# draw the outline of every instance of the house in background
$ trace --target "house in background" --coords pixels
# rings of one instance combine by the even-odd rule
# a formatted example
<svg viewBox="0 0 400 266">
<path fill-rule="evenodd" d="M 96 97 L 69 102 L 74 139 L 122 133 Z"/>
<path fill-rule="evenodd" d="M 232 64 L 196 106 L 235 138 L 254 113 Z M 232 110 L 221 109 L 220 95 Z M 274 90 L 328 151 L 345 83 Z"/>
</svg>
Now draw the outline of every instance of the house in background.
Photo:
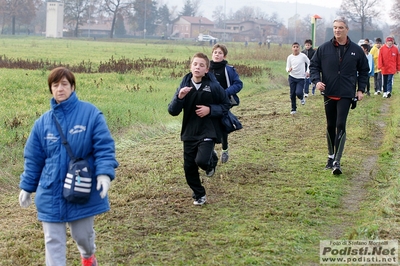
<svg viewBox="0 0 400 266">
<path fill-rule="evenodd" d="M 266 20 L 260 19 L 249 19 L 251 20 L 235 21 L 225 21 L 225 29 L 214 29 L 210 31 L 210 34 L 223 40 L 232 41 L 250 41 L 265 42 L 278 35 L 279 28 L 277 24 Z"/>
<path fill-rule="evenodd" d="M 191 38 L 197 38 L 199 34 L 209 34 L 214 28 L 214 22 L 204 17 L 179 16 L 173 23 L 172 32 L 170 36 L 176 38 L 182 38 L 186 39 Z"/>
<path fill-rule="evenodd" d="M 95 21 L 92 23 L 86 23 L 82 25 L 79 27 L 80 33 L 79 35 L 83 37 L 109 37 L 111 32 L 111 21 L 104 21 L 98 22 L 100 21 Z"/>
</svg>

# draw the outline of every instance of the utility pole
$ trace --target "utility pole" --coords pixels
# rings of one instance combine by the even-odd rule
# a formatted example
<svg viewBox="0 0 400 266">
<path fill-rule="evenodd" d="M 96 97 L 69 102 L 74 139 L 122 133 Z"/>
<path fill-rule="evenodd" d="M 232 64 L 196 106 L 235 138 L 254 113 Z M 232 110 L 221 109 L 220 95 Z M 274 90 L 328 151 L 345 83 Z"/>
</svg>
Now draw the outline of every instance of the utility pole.
<svg viewBox="0 0 400 266">
<path fill-rule="evenodd" d="M 295 7 L 295 16 L 294 25 L 295 29 L 294 36 L 294 41 L 297 41 L 297 0 L 296 0 Z"/>
<path fill-rule="evenodd" d="M 144 40 L 146 37 L 146 25 L 147 15 L 146 17 L 147 13 L 147 0 L 144 0 L 145 4 L 145 8 L 144 21 Z"/>
</svg>

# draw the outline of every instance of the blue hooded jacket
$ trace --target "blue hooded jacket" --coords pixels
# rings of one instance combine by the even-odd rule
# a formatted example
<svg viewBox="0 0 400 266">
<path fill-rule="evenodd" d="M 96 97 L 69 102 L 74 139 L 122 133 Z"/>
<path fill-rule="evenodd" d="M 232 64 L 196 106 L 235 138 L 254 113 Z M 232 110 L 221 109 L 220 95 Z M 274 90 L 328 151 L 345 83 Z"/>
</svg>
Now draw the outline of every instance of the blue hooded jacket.
<svg viewBox="0 0 400 266">
<path fill-rule="evenodd" d="M 109 207 L 108 196 L 101 200 L 100 193 L 96 188 L 98 175 L 108 175 L 112 181 L 115 177 L 115 168 L 119 167 L 115 155 L 115 145 L 103 115 L 93 104 L 79 100 L 74 91 L 67 100 L 58 104 L 53 97 L 51 101 L 51 109 L 36 120 L 25 146 L 24 153 L 24 171 L 20 177 L 20 188 L 31 193 L 36 191 L 35 202 L 38 213 L 38 220 L 46 222 L 68 222 L 96 215 L 108 211 Z M 73 204 L 66 201 L 62 194 L 64 181 L 70 158 L 62 142 L 53 117 L 54 113 L 59 123 L 75 157 L 88 159 L 92 170 L 93 178 L 92 189 L 89 202 L 85 204 Z"/>
</svg>

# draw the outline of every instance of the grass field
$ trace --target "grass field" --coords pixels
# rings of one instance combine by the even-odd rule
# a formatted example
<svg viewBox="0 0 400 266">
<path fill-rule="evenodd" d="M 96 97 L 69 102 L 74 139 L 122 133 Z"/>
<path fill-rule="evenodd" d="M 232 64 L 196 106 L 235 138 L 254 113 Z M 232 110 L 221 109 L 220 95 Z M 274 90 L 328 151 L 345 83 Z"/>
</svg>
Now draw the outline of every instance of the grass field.
<svg viewBox="0 0 400 266">
<path fill-rule="evenodd" d="M 393 96 L 390 100 L 375 96 L 367 97 L 349 114 L 346 147 L 342 161 L 343 175 L 335 176 L 323 169 L 326 162 L 325 120 L 322 96 L 309 96 L 305 106 L 299 106 L 297 115 L 291 117 L 285 63 L 291 47 L 273 47 L 269 50 L 254 46 L 246 49 L 239 44 L 228 44 L 228 60 L 232 65 L 255 66 L 263 69 L 261 75 L 243 76 L 244 88 L 240 94 L 242 104 L 232 110 L 243 122 L 243 129 L 230 135 L 230 160 L 226 165 L 219 164 L 215 176 L 208 179 L 201 171 L 209 202 L 203 207 L 192 206 L 191 192 L 185 182 L 182 164 L 182 144 L 179 137 L 181 116 L 173 117 L 168 114 L 167 106 L 180 81 L 179 77 L 172 78 L 171 73 L 185 73 L 185 61 L 198 51 L 211 52 L 211 47 L 169 42 L 149 43 L 119 43 L 78 40 L 52 40 L 36 38 L 0 38 L 3 53 L 10 58 L 54 60 L 70 65 L 90 60 L 95 64 L 112 57 L 168 59 L 182 63 L 173 68 L 146 69 L 140 73 L 132 72 L 125 74 L 109 73 L 77 74 L 77 93 L 80 98 L 92 102 L 104 112 L 116 141 L 119 169 L 109 192 L 111 211 L 97 217 L 95 223 L 97 251 L 96 255 L 101 265 L 319 265 L 319 240 L 348 239 L 398 239 L 400 235 L 398 223 L 399 199 L 399 114 L 396 107 L 400 104 L 398 77 L 396 75 Z M 49 108 L 50 95 L 46 83 L 48 70 L 0 69 L 0 128 L 1 132 L 0 203 L 0 265 L 44 265 L 44 248 L 41 224 L 37 221 L 35 205 L 23 210 L 18 204 L 19 176 L 23 169 L 23 146 L 34 120 Z M 68 243 L 68 265 L 79 265 L 79 252 L 70 237 Z M 216 146 L 219 154 L 222 147 Z"/>
</svg>

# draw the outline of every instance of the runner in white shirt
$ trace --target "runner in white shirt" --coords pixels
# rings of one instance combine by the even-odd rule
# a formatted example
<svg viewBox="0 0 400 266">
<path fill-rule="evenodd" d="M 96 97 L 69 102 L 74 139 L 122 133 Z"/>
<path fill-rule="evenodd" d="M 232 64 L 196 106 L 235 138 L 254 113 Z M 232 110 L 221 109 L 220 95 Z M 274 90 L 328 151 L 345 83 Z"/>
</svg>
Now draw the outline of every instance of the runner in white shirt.
<svg viewBox="0 0 400 266">
<path fill-rule="evenodd" d="M 305 104 L 304 91 L 303 93 L 305 79 L 309 74 L 309 69 L 310 61 L 306 55 L 300 52 L 300 47 L 299 43 L 295 42 L 292 45 L 292 53 L 287 58 L 286 70 L 289 74 L 288 80 L 290 88 L 291 110 L 290 114 L 294 114 L 297 112 L 296 97 L 300 99 L 303 106 Z M 305 65 L 308 65 L 306 70 Z"/>
</svg>

